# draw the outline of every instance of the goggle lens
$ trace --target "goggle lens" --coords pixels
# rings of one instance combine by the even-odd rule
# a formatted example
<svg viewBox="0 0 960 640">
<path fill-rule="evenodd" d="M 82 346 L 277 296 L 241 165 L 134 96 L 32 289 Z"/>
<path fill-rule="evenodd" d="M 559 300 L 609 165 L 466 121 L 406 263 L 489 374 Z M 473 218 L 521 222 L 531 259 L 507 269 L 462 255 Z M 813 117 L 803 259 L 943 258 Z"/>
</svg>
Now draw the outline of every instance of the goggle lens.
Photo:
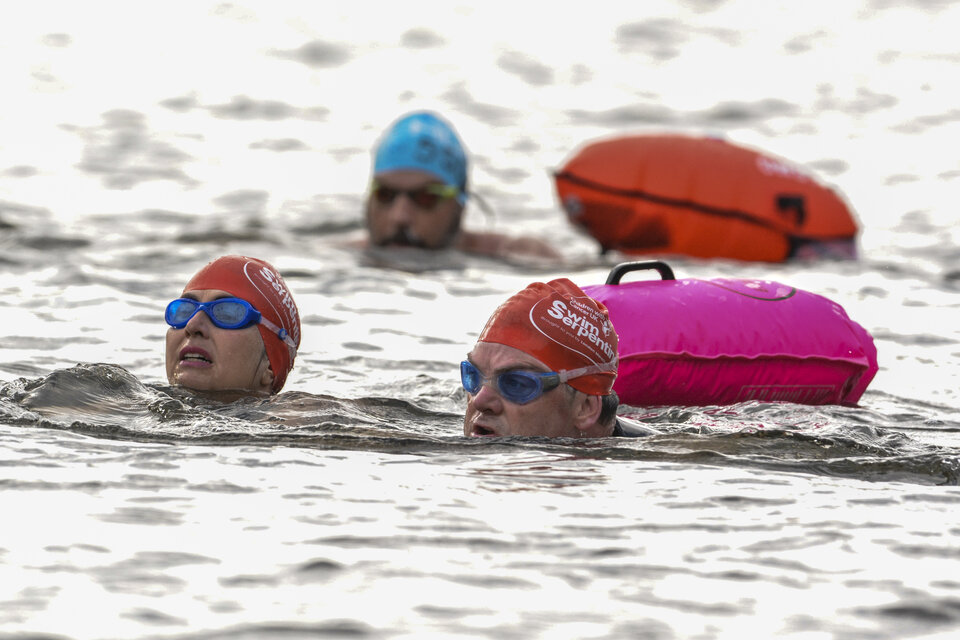
<svg viewBox="0 0 960 640">
<path fill-rule="evenodd" d="M 501 394 L 512 401 L 522 403 L 528 402 L 541 394 L 542 384 L 540 379 L 524 372 L 506 372 L 497 377 L 497 386 Z"/>
<path fill-rule="evenodd" d="M 215 303 L 209 307 L 213 314 L 213 319 L 222 326 L 239 327 L 244 325 L 248 318 L 249 307 L 237 302 L 229 301 L 222 301 L 224 302 Z"/>
<path fill-rule="evenodd" d="M 166 322 L 170 325 L 176 327 L 185 325 L 188 320 L 194 315 L 197 309 L 197 305 L 192 305 L 181 299 L 177 299 L 168 304 L 165 315 Z"/>
<path fill-rule="evenodd" d="M 472 364 L 464 360 L 461 364 L 461 380 L 463 388 L 469 393 L 476 394 L 482 385 L 483 379 L 478 370 Z"/>
</svg>

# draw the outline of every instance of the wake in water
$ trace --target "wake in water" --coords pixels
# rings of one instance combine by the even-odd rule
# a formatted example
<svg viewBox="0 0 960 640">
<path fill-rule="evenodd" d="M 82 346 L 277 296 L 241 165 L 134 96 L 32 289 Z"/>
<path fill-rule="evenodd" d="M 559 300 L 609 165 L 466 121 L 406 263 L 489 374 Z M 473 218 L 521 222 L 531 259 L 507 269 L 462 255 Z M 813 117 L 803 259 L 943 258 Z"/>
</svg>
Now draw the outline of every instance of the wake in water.
<svg viewBox="0 0 960 640">
<path fill-rule="evenodd" d="M 316 448 L 327 450 L 457 454 L 500 453 L 521 448 L 563 457 L 752 467 L 866 480 L 951 485 L 960 485 L 960 458 L 954 448 L 928 442 L 933 434 L 940 443 L 944 434 L 960 433 L 960 423 L 946 423 L 941 417 L 943 409 L 915 403 L 913 414 L 904 413 L 905 400 L 897 399 L 894 414 L 860 408 L 747 403 L 723 407 L 672 407 L 641 410 L 624 406 L 620 413 L 656 429 L 660 434 L 644 438 L 579 440 L 532 438 L 471 439 L 460 436 L 461 414 L 428 409 L 407 401 L 381 397 L 344 399 L 295 391 L 263 398 L 198 395 L 182 388 L 144 384 L 123 368 L 104 364 L 84 364 L 34 379 L 21 378 L 0 386 L 0 422 L 25 428 L 59 429 L 99 438 L 182 444 L 217 444 Z"/>
</svg>

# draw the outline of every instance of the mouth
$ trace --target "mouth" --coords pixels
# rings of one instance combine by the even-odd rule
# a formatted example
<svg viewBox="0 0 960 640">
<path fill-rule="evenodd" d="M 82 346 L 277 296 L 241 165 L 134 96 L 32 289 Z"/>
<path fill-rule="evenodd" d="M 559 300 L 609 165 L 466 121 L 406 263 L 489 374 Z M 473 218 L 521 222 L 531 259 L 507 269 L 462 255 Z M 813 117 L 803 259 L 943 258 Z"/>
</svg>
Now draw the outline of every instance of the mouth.
<svg viewBox="0 0 960 640">
<path fill-rule="evenodd" d="M 502 435 L 498 417 L 488 412 L 476 410 L 474 407 L 468 407 L 465 417 L 464 424 L 464 434 L 468 437 L 496 437 Z"/>
<path fill-rule="evenodd" d="M 213 364 L 210 354 L 204 350 L 196 347 L 187 347 L 182 349 L 179 355 L 179 363 L 184 366 L 191 367 L 207 367 Z"/>
<path fill-rule="evenodd" d="M 474 425 L 471 431 L 471 437 L 494 437 L 498 435 L 496 431 L 493 428 L 481 425 Z"/>
<path fill-rule="evenodd" d="M 386 247 L 401 247 L 426 248 L 425 243 L 421 240 L 411 231 L 404 227 L 399 229 L 392 235 L 382 240 L 378 245 Z"/>
</svg>

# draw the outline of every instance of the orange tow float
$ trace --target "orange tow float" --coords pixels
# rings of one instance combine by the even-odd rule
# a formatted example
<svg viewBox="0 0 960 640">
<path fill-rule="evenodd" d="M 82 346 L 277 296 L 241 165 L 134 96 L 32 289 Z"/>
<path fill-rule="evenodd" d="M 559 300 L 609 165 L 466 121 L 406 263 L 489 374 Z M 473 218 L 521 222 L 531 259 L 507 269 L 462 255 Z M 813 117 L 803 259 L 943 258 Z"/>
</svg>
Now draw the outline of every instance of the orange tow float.
<svg viewBox="0 0 960 640">
<path fill-rule="evenodd" d="M 599 242 L 603 251 L 616 250 L 626 253 L 678 254 L 706 258 L 730 258 L 748 261 L 780 262 L 798 256 L 856 257 L 857 224 L 851 211 L 836 192 L 785 161 L 717 139 L 679 135 L 636 135 L 597 141 L 582 147 L 554 176 L 559 199 L 571 222 L 582 228 Z"/>
</svg>

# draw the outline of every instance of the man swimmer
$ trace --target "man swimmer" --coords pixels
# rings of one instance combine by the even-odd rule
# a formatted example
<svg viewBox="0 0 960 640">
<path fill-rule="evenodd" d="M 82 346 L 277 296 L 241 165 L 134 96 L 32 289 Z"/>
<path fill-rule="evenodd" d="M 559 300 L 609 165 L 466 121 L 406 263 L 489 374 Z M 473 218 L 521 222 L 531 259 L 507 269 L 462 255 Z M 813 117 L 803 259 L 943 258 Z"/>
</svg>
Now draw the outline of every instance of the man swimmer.
<svg viewBox="0 0 960 640">
<path fill-rule="evenodd" d="M 232 255 L 219 258 L 208 264 L 187 283 L 180 297 L 167 306 L 165 318 L 170 327 L 166 336 L 166 373 L 170 384 L 201 391 L 232 391 L 249 395 L 274 394 L 280 391 L 293 365 L 300 342 L 300 320 L 297 307 L 282 277 L 269 263 L 253 258 Z"/>
<path fill-rule="evenodd" d="M 613 389 L 618 363 L 618 339 L 605 306 L 589 297 L 569 279 L 559 279 L 546 283 L 533 283 L 501 304 L 487 322 L 467 359 L 461 363 L 461 382 L 468 396 L 463 428 L 465 436 L 539 436 L 581 438 L 649 435 L 655 431 L 617 417 L 619 399 Z"/>
<path fill-rule="evenodd" d="M 531 238 L 512 238 L 501 234 L 470 232 L 462 229 L 463 212 L 468 198 L 466 152 L 451 125 L 434 113 L 424 111 L 407 114 L 392 124 L 379 141 L 374 151 L 372 179 L 365 206 L 365 219 L 370 244 L 377 246 L 408 246 L 430 249 L 454 248 L 465 252 L 500 257 L 529 256 L 559 260 L 560 254 L 544 242 Z"/>
</svg>

